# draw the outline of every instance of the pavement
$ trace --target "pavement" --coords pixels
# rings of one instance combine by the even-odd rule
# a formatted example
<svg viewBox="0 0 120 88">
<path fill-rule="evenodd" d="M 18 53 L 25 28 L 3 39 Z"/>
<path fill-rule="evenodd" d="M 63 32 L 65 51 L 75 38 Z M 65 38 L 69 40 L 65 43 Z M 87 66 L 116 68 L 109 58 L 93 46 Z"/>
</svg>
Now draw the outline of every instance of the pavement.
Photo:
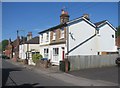
<svg viewBox="0 0 120 88">
<path fill-rule="evenodd" d="M 59 71 L 59 67 L 57 66 L 53 66 L 50 68 L 45 68 L 33 66 L 25 65 L 19 62 L 15 62 L 11 60 L 6 60 L 9 62 L 15 65 L 21 66 L 25 68 L 30 70 L 34 70 L 35 72 L 49 76 L 60 80 L 65 82 L 68 83 L 72 84 L 76 86 L 118 86 L 118 83 L 115 83 L 101 80 L 95 79 L 90 79 L 79 76 L 78 76 L 71 74 Z"/>
</svg>

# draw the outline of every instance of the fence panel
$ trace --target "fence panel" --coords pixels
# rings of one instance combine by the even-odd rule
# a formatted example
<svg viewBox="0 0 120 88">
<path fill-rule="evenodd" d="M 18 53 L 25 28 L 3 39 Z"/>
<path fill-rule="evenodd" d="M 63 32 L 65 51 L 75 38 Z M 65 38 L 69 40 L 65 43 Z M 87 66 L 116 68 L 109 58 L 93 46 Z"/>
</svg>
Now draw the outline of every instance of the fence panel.
<svg viewBox="0 0 120 88">
<path fill-rule="evenodd" d="M 97 68 L 107 66 L 112 66 L 117 65 L 115 63 L 115 59 L 119 56 L 116 54 L 114 55 L 105 55 L 101 56 L 97 55 L 87 56 L 79 56 L 81 55 L 75 56 L 68 56 L 68 60 L 70 61 L 70 66 L 71 72 L 73 70 L 77 70 L 91 68 Z"/>
</svg>

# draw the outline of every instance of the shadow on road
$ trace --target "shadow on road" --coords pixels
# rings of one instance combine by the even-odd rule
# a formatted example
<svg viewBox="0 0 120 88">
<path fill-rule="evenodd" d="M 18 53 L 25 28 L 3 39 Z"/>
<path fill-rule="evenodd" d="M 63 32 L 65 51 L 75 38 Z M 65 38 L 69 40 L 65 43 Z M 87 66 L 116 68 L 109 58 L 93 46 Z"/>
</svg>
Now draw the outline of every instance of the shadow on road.
<svg viewBox="0 0 120 88">
<path fill-rule="evenodd" d="M 10 81 L 11 80 L 14 85 L 17 85 L 15 81 L 10 77 L 10 72 L 15 71 L 21 71 L 23 69 L 19 68 L 2 68 L 2 87 L 6 86 L 6 83 L 9 77 Z"/>
<path fill-rule="evenodd" d="M 26 84 L 19 85 L 11 86 L 4 86 L 1 88 L 45 88 L 42 86 L 36 86 L 40 83 L 28 84 L 30 83 Z"/>
<path fill-rule="evenodd" d="M 23 88 L 27 88 L 25 87 L 30 88 L 36 88 L 35 86 L 36 86 L 40 83 L 28 84 L 30 83 L 20 85 L 16 85 L 18 84 L 10 77 L 10 72 L 17 71 L 22 71 L 22 68 L 2 68 L 2 88 L 12 88 L 10 87 L 15 88 L 17 87 L 18 88 L 18 87 Z M 12 81 L 12 85 L 8 85 L 6 84 L 9 78 L 10 81 Z M 39 87 L 36 87 L 38 88 L 45 88 L 41 86 Z"/>
</svg>

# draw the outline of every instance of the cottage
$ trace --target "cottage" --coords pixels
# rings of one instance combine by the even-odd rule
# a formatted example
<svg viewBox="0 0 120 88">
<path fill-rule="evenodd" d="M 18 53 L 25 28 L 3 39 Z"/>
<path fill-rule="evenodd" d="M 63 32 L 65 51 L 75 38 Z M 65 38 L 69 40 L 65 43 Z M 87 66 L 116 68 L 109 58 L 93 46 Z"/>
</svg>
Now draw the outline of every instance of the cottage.
<svg viewBox="0 0 120 88">
<path fill-rule="evenodd" d="M 67 43 L 68 41 L 67 46 L 68 46 L 67 49 L 68 47 L 67 51 L 67 55 L 73 56 L 74 55 L 95 55 L 97 54 L 96 49 L 97 51 L 96 41 L 95 43 L 96 33 L 96 27 L 90 20 L 89 16 L 86 14 L 81 17 L 68 22 L 67 24 L 68 26 L 68 32 L 67 34 L 68 38 Z"/>
<path fill-rule="evenodd" d="M 64 59 L 66 47 L 66 25 L 65 23 L 69 21 L 69 16 L 67 12 L 63 10 L 62 11 L 62 12 L 60 16 L 60 24 L 48 29 L 41 32 L 39 32 L 40 36 L 40 52 L 44 58 L 50 59 L 52 63 L 52 64 L 59 65 L 59 61 Z"/>
<path fill-rule="evenodd" d="M 90 19 L 88 14 L 84 14 L 84 15 L 78 18 L 74 19 L 70 21 L 69 20 L 69 16 L 67 11 L 63 10 L 60 16 L 60 24 L 53 27 L 40 32 L 39 31 L 40 43 L 39 41 L 40 47 L 40 52 L 43 56 L 43 57 L 51 60 L 52 64 L 59 65 L 59 61 L 62 60 L 64 60 L 65 56 L 70 55 L 68 56 L 79 55 L 98 55 L 109 54 L 117 51 L 117 48 L 115 44 L 115 32 L 116 30 L 107 20 L 95 23 L 92 23 Z"/>
<path fill-rule="evenodd" d="M 97 40 L 98 45 L 96 46 L 98 46 L 97 50 L 98 54 L 102 55 L 106 54 L 110 54 L 116 52 L 117 52 L 117 48 L 115 38 L 116 40 L 115 35 L 116 30 L 112 25 L 111 23 L 110 25 L 110 22 L 106 20 L 103 21 L 95 23 L 97 32 L 98 32 L 97 35 L 98 33 Z"/>
<path fill-rule="evenodd" d="M 37 36 L 33 38 L 32 39 L 32 34 L 30 31 L 27 36 L 27 41 L 24 42 L 19 45 L 19 58 L 25 60 L 23 59 L 28 59 L 32 58 L 31 55 L 35 53 L 38 53 L 39 51 L 39 37 Z"/>
</svg>

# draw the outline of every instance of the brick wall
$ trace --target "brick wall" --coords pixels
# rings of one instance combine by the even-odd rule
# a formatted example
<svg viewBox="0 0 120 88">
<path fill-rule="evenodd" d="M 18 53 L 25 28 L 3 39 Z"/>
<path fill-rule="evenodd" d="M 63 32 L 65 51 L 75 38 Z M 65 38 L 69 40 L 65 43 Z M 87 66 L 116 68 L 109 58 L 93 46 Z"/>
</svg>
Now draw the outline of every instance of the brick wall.
<svg viewBox="0 0 120 88">
<path fill-rule="evenodd" d="M 58 29 L 54 29 L 57 30 L 55 31 L 56 35 L 56 39 L 54 40 L 53 41 L 53 36 L 54 30 L 53 31 L 50 32 L 50 44 L 52 44 L 55 43 L 53 44 L 58 43 L 65 43 L 66 39 L 66 28 L 64 28 L 64 38 L 63 39 L 59 38 L 61 37 L 61 29 L 59 27 Z"/>
<path fill-rule="evenodd" d="M 119 35 L 116 39 L 116 44 L 119 48 L 120 46 L 120 37 Z"/>
</svg>

